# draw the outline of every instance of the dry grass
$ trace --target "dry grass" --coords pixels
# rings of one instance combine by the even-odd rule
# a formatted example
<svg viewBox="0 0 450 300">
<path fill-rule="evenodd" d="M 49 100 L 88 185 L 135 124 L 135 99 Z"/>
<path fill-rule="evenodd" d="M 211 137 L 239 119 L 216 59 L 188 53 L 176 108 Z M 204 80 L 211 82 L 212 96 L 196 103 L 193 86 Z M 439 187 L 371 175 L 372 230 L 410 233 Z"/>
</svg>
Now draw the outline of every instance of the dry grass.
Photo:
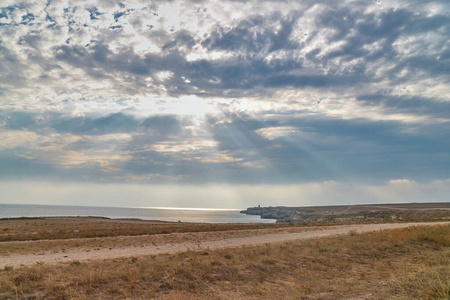
<svg viewBox="0 0 450 300">
<path fill-rule="evenodd" d="M 45 218 L 22 218 L 0 219 L 0 242 L 52 239 L 71 239 L 122 236 L 130 236 L 193 232 L 204 232 L 253 229 L 274 228 L 292 227 L 301 225 L 287 224 L 263 223 L 229 224 L 193 223 L 181 223 L 127 219 L 112 219 L 96 217 L 49 217 Z"/>
<path fill-rule="evenodd" d="M 386 220 L 374 219 L 312 221 L 304 222 L 256 223 L 228 224 L 192 223 L 153 221 L 134 219 L 113 219 L 98 217 L 42 217 L 40 218 L 20 218 L 0 219 L 0 242 L 51 240 L 94 238 L 125 236 L 133 236 L 167 234 L 173 233 L 216 232 L 235 230 L 262 229 L 291 228 L 298 228 L 324 226 L 380 223 L 392 223 L 420 221 L 437 221 L 433 219 L 422 219 L 394 220 L 390 218 Z"/>
<path fill-rule="evenodd" d="M 384 231 L 365 234 L 351 234 L 339 237 L 235 249 L 208 251 L 195 251 L 195 243 L 190 251 L 178 254 L 101 261 L 77 262 L 55 265 L 37 265 L 30 267 L 10 268 L 0 271 L 0 299 L 119 299 L 129 298 L 138 299 L 275 299 L 340 299 L 344 298 L 373 299 L 449 299 L 450 293 L 450 226 L 445 226 L 419 227 Z"/>
<path fill-rule="evenodd" d="M 164 234 L 117 236 L 113 233 L 107 237 L 68 239 L 35 240 L 31 241 L 10 241 L 1 243 L 0 252 L 0 256 L 5 256 L 21 254 L 25 254 L 44 255 L 48 253 L 67 253 L 74 250 L 93 251 L 104 249 L 111 250 L 128 246 L 137 247 L 143 247 L 146 245 L 152 245 L 157 246 L 169 244 L 190 243 L 193 245 L 202 241 L 206 241 L 223 240 L 227 238 L 240 237 L 247 237 L 273 233 L 277 233 L 281 230 L 283 233 L 319 230 L 323 227 L 299 227 L 291 226 L 287 228 L 265 227 L 259 229 L 241 230 L 246 227 L 239 227 L 239 230 L 231 230 L 235 225 L 231 224 L 227 224 L 230 230 L 224 230 L 228 227 L 223 226 L 221 230 L 217 230 L 201 232 L 194 231 L 181 233 L 177 232 Z M 197 229 L 197 224 L 186 224 L 186 228 L 192 228 Z"/>
</svg>

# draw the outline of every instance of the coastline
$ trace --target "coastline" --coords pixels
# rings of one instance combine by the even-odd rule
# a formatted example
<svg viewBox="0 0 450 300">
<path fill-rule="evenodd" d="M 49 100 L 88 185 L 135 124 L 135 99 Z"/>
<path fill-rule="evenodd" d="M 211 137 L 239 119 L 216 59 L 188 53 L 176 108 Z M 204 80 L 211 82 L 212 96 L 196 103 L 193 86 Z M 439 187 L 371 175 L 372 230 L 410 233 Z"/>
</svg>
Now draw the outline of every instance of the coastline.
<svg viewBox="0 0 450 300">
<path fill-rule="evenodd" d="M 238 209 L 203 209 L 181 208 L 160 208 L 138 207 L 110 207 L 88 206 L 47 205 L 9 204 L 0 204 L 0 219 L 5 218 L 38 217 L 102 217 L 114 219 L 136 219 L 156 221 L 177 222 L 206 223 L 272 223 L 276 220 L 261 219 L 258 215 L 246 215 L 240 214 Z"/>
<path fill-rule="evenodd" d="M 373 204 L 351 205 L 318 206 L 300 207 L 288 207 L 284 206 L 266 207 L 251 207 L 241 211 L 241 213 L 249 215 L 258 215 L 263 219 L 276 219 L 277 222 L 319 222 L 342 221 L 379 221 L 398 220 L 411 221 L 432 220 L 436 221 L 441 220 L 450 220 L 450 202 L 438 202 L 434 203 L 410 203 L 388 204 Z"/>
</svg>

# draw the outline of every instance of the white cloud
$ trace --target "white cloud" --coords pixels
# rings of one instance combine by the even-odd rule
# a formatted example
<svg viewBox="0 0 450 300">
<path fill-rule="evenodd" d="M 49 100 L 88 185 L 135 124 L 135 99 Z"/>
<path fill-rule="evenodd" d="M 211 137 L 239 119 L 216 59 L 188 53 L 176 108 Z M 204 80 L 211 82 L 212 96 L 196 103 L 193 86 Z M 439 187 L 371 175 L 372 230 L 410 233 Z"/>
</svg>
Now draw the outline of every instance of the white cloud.
<svg viewBox="0 0 450 300">
<path fill-rule="evenodd" d="M 50 180 L 56 176 L 68 181 L 83 176 L 92 179 L 144 182 L 162 178 L 187 182 L 282 184 L 328 182 L 301 186 L 310 199 L 345 199 L 345 191 L 335 183 L 348 178 L 363 178 L 369 182 L 387 182 L 383 188 L 369 187 L 364 195 L 377 201 L 393 197 L 398 200 L 404 191 L 421 190 L 424 182 L 448 177 L 449 106 L 448 52 L 449 4 L 435 1 L 426 4 L 408 1 L 359 2 L 261 1 L 168 1 L 148 3 L 144 1 L 20 1 L 5 0 L 1 2 L 0 29 L 0 160 L 2 178 L 40 175 Z M 285 187 L 286 191 L 275 189 L 281 195 L 292 195 L 300 190 Z M 144 120 L 166 116 L 148 128 Z M 238 191 L 253 194 L 253 186 Z"/>
<path fill-rule="evenodd" d="M 394 185 L 409 185 L 417 183 L 413 180 L 405 179 L 393 179 L 389 181 L 389 184 Z"/>
<path fill-rule="evenodd" d="M 279 127 L 272 127 L 264 128 L 256 130 L 257 133 L 266 138 L 272 140 L 278 138 L 283 137 L 286 135 L 292 134 L 296 134 L 299 132 L 298 128 L 286 126 L 281 126 Z"/>
</svg>

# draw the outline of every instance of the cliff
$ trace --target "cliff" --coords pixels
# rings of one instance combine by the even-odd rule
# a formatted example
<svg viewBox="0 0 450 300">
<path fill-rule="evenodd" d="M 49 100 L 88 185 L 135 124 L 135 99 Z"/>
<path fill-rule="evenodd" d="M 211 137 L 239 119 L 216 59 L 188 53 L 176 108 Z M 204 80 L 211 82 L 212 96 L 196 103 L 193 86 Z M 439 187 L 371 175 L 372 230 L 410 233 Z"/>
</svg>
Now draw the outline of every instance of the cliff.
<svg viewBox="0 0 450 300">
<path fill-rule="evenodd" d="M 251 215 L 259 215 L 264 219 L 275 219 L 279 220 L 283 219 L 288 218 L 295 214 L 299 207 L 288 207 L 279 206 L 275 207 L 254 207 L 248 208 L 240 212 L 243 213 Z"/>
<path fill-rule="evenodd" d="M 319 222 L 334 221 L 334 222 L 363 220 L 369 221 L 378 220 L 414 220 L 418 221 L 423 220 L 450 220 L 450 202 L 443 202 L 441 203 L 419 203 L 397 204 L 356 205 L 324 206 L 300 207 L 286 207 L 282 206 L 272 207 L 252 207 L 240 212 L 252 215 L 259 215 L 265 219 L 275 219 L 279 222 Z"/>
</svg>

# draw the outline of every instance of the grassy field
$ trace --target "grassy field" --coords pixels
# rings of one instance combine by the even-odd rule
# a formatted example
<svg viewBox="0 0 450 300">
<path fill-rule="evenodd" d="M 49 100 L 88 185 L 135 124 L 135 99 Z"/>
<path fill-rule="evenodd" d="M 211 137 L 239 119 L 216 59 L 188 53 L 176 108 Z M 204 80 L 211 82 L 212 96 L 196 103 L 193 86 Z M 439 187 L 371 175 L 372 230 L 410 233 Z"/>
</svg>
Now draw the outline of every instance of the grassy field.
<svg viewBox="0 0 450 300">
<path fill-rule="evenodd" d="M 52 265 L 38 264 L 28 267 L 5 267 L 0 272 L 0 299 L 152 299 L 371 299 L 450 299 L 450 225 L 427 227 L 416 227 L 361 234 L 351 233 L 345 236 L 233 249 L 208 251 L 195 251 L 195 244 L 190 251 L 171 255 L 143 256 L 124 259 L 104 260 L 64 263 Z"/>
<path fill-rule="evenodd" d="M 135 219 L 113 219 L 97 217 L 53 217 L 31 218 L 22 218 L 0 219 L 0 242 L 39 240 L 94 238 L 124 236 L 157 235 L 162 234 L 194 232 L 217 232 L 235 230 L 262 229 L 290 228 L 352 224 L 387 223 L 412 222 L 422 222 L 443 221 L 450 220 L 450 210 L 446 210 L 445 217 L 439 218 L 408 218 L 404 220 L 394 219 L 390 217 L 382 218 L 363 219 L 359 218 L 353 219 L 349 218 L 340 220 L 334 219 L 323 221 L 314 221 L 270 223 L 213 224 L 211 223 L 181 223 L 154 221 Z"/>
<path fill-rule="evenodd" d="M 237 224 L 187 223 L 179 223 L 133 219 L 112 219 L 96 217 L 46 217 L 41 218 L 22 218 L 0 219 L 0 242 L 52 239 L 70 239 L 123 236 L 151 235 L 190 232 L 206 232 L 271 228 L 280 228 L 294 226 L 305 226 L 300 224 L 248 223 Z"/>
</svg>

